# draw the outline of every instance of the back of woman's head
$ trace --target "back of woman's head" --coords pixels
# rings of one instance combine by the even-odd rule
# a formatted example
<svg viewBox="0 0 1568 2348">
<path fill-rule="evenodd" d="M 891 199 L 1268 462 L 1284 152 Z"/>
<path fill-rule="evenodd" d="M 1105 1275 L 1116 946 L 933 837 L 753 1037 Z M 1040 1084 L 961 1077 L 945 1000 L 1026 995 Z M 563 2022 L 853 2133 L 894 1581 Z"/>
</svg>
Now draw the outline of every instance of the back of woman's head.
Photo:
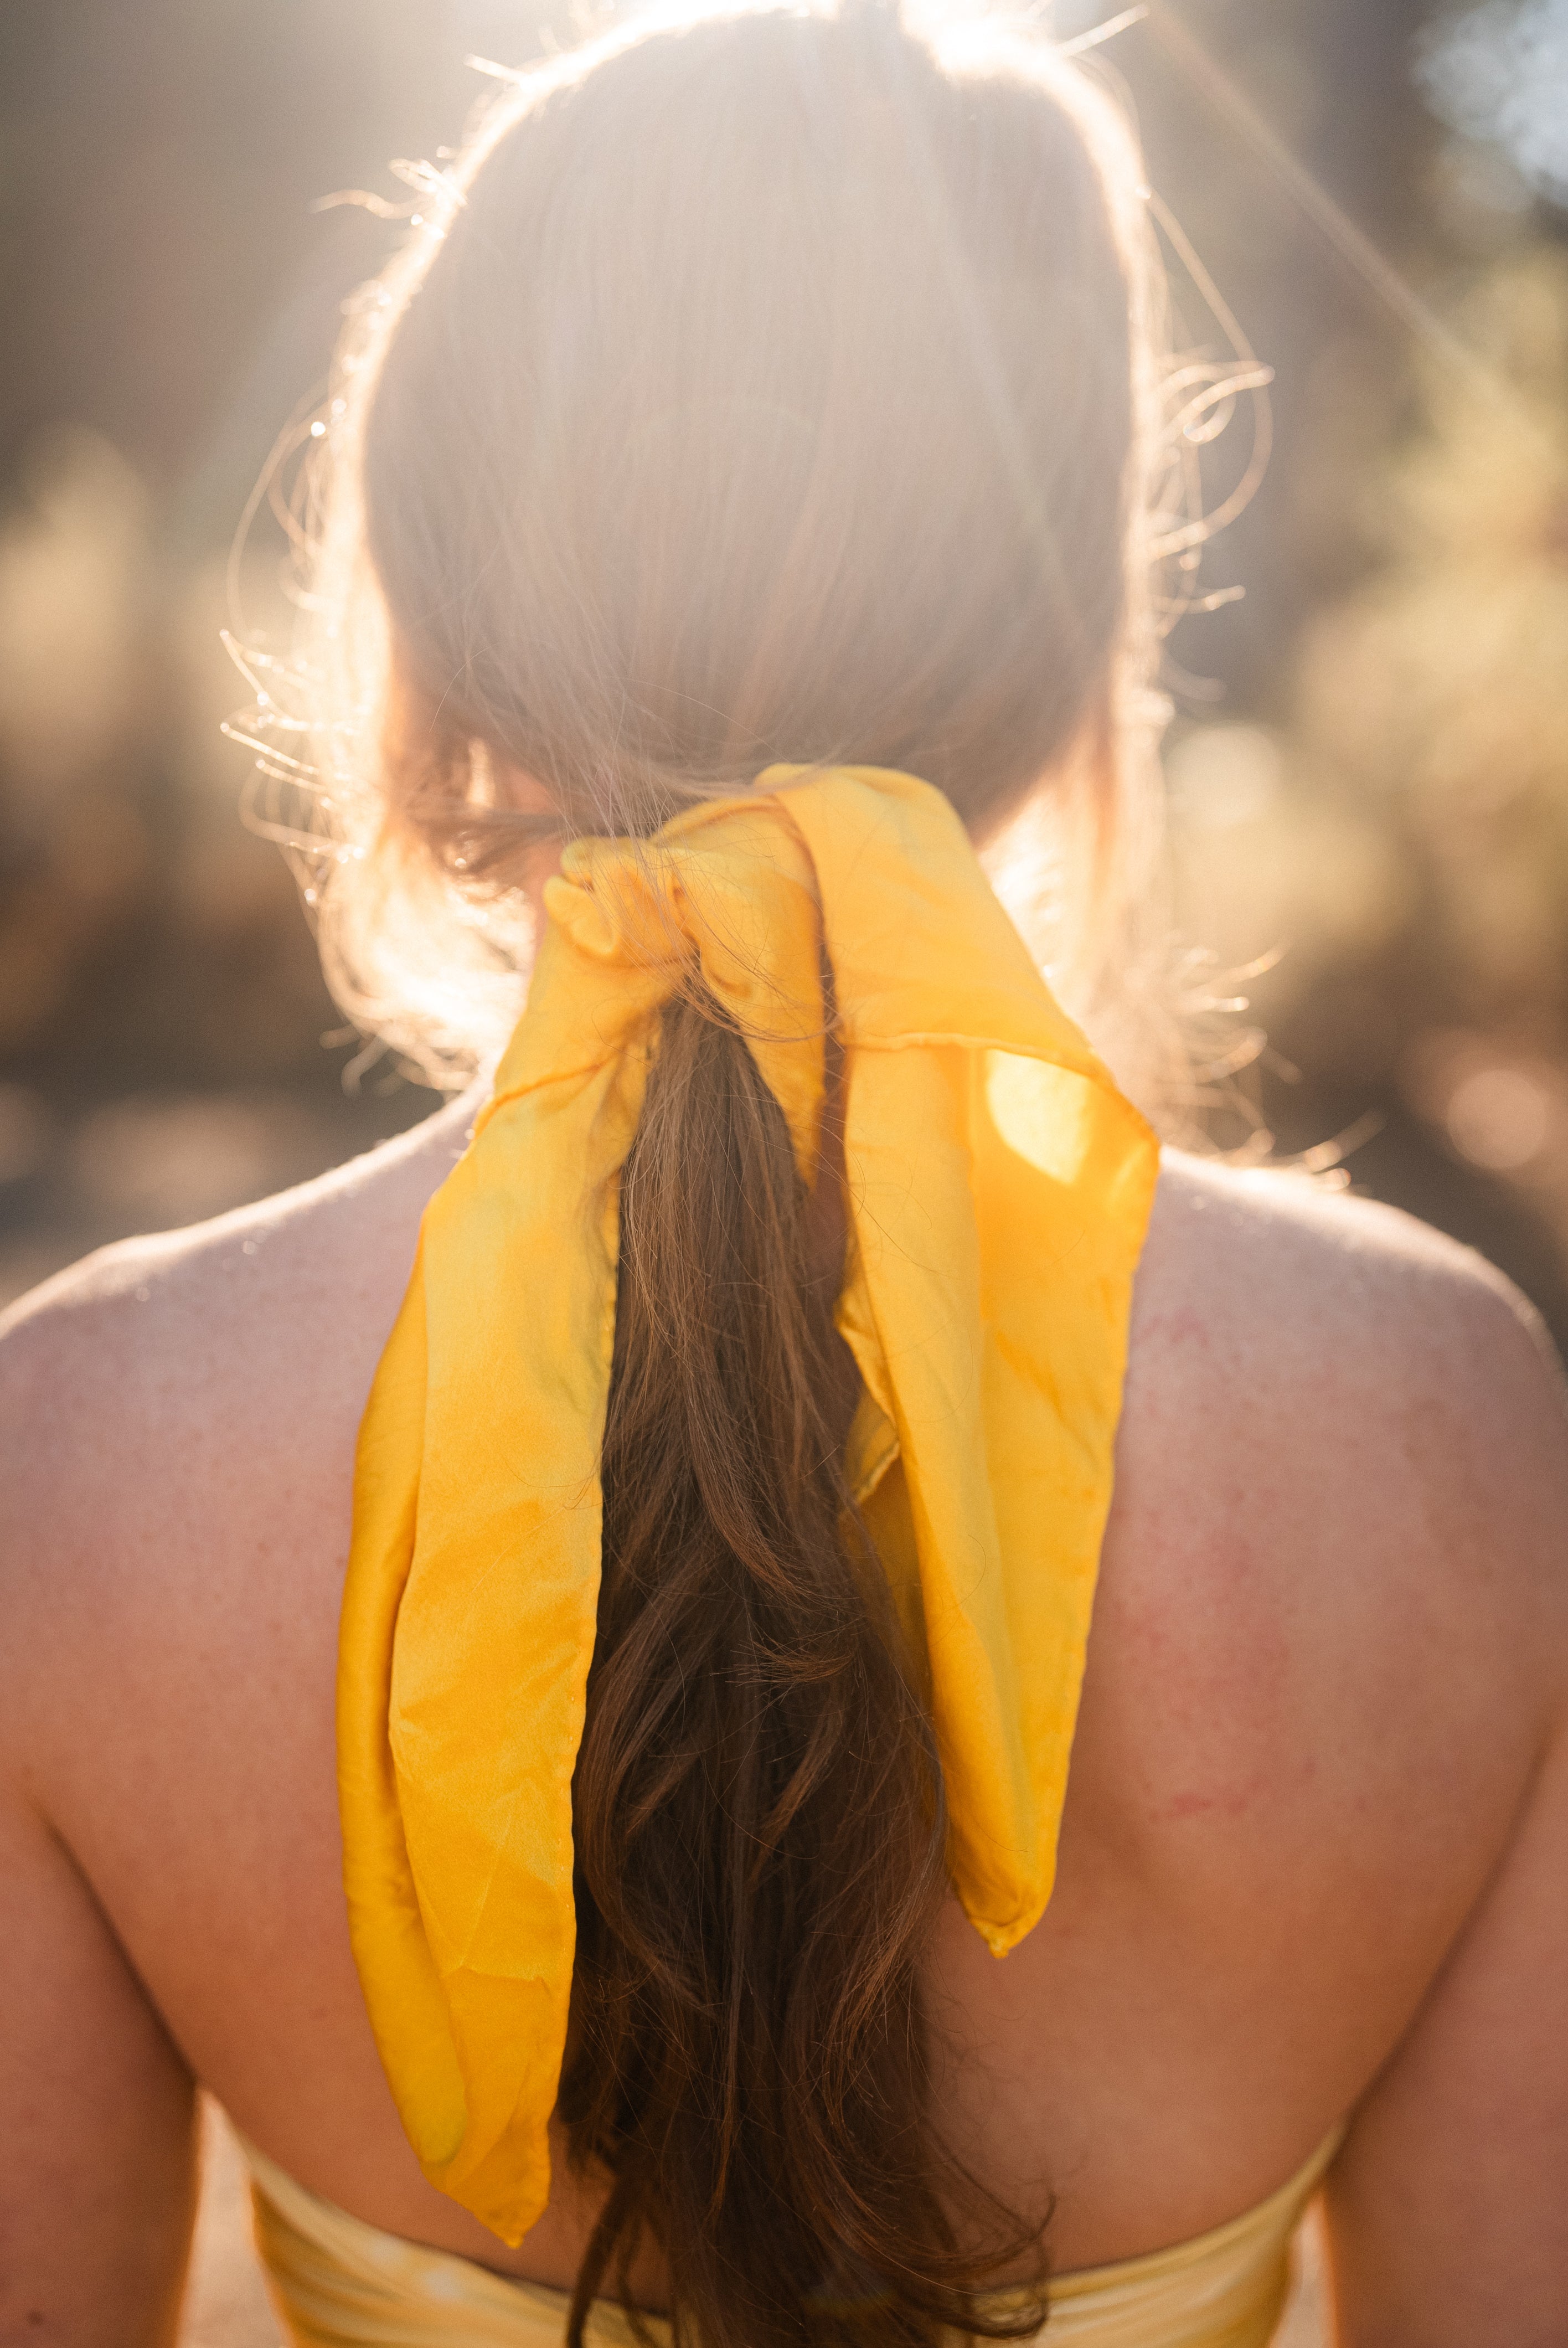
<svg viewBox="0 0 1568 2348">
<path fill-rule="evenodd" d="M 546 789 L 561 829 L 647 832 L 683 801 L 745 784 L 772 759 L 899 766 L 939 785 L 978 832 L 1088 739 L 1111 758 L 1143 610 L 1134 542 L 1143 451 L 1132 166 L 1096 103 L 1053 58 L 979 36 L 928 47 L 874 5 L 840 18 L 777 10 L 658 26 L 555 67 L 493 116 L 393 291 L 346 399 L 364 438 L 359 495 L 394 677 L 380 733 L 384 838 L 471 882 L 528 831 L 509 800 L 520 774 Z M 715 2348 L 930 2341 L 941 2326 L 1020 2332 L 974 2297 L 999 2264 L 1039 2251 L 1038 2216 L 1016 2219 L 945 2150 L 932 2112 L 920 1962 L 946 1890 L 942 1780 L 915 1669 L 843 1481 L 854 1378 L 831 1318 L 843 1263 L 814 1236 L 784 1120 L 740 1036 L 696 987 L 665 1012 L 641 1128 L 622 1179 L 615 1359 L 602 1460 L 604 1582 L 574 1790 L 579 1943 L 561 2111 L 575 2157 L 610 2193 L 579 2279 L 574 2322 L 606 2281 L 628 2294 L 640 2242 L 661 2253 L 679 2329 Z"/>
<path fill-rule="evenodd" d="M 946 65 L 875 5 L 839 19 L 775 10 L 646 32 L 506 109 L 383 358 L 364 448 L 368 539 L 415 700 L 400 756 L 405 779 L 466 786 L 471 741 L 500 750 L 551 789 L 575 828 L 641 830 L 696 786 L 739 786 L 773 758 L 901 766 L 939 785 L 977 827 L 1018 797 L 1105 710 L 1130 622 L 1129 528 L 1140 492 L 1127 170 L 1104 113 L 1063 66 L 979 38 Z"/>
</svg>

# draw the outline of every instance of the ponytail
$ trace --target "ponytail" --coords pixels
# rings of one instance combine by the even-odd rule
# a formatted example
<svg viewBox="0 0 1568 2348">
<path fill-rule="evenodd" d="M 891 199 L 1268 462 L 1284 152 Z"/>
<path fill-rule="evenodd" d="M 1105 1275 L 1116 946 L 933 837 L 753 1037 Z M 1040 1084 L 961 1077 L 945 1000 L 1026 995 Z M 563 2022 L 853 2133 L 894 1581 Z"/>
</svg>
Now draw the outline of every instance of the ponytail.
<svg viewBox="0 0 1568 2348">
<path fill-rule="evenodd" d="M 842 1450 L 856 1395 L 855 1370 L 831 1316 L 842 1269 L 809 1262 L 804 1194 L 784 1117 L 740 1035 L 703 996 L 668 1004 L 637 1138 L 623 1174 L 614 1360 L 602 1458 L 602 1588 L 574 1791 L 578 1938 L 569 2047 L 559 2105 L 576 2166 L 610 2186 L 577 2280 L 568 2337 L 579 2348 L 591 2299 L 610 2287 L 633 2316 L 632 2263 L 645 2245 L 662 2255 L 677 2340 L 712 2348 L 930 2343 L 945 2326 L 1004 2338 L 1035 2330 L 1042 2305 L 987 2315 L 973 2294 L 999 2267 L 1039 2253 L 1039 2230 L 1016 2220 L 946 2152 L 933 2126 L 920 1965 L 947 1890 L 944 1798 L 932 1725 L 901 1665 L 891 1595 L 845 1489 Z"/>
</svg>

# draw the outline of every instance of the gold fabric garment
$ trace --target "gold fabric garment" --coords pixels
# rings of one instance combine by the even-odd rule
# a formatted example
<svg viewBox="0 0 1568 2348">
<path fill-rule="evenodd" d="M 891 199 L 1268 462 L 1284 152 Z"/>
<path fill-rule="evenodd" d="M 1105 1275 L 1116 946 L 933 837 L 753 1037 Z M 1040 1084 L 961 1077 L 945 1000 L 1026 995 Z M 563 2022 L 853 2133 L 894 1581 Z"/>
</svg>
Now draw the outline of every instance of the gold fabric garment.
<svg viewBox="0 0 1568 2348">
<path fill-rule="evenodd" d="M 999 1955 L 1028 1932 L 1049 1900 L 1120 1410 L 1131 1288 L 1157 1171 L 1157 1144 L 1046 987 L 993 893 L 951 804 L 919 779 L 876 768 L 769 768 L 753 793 L 687 812 L 649 840 L 579 839 L 554 880 L 529 999 L 467 1152 L 425 1210 L 415 1269 L 363 1422 L 339 1657 L 339 1773 L 350 1930 L 371 2020 L 405 2130 L 429 2178 L 515 2244 L 542 2210 L 574 1956 L 571 1786 L 596 1625 L 601 1526 L 598 1472 L 614 1329 L 619 1177 L 635 1132 L 661 1004 L 699 978 L 742 1032 L 787 1119 L 803 1177 L 813 1179 L 824 1086 L 824 955 L 844 1055 L 848 1267 L 836 1316 L 865 1384 L 848 1448 L 851 1476 L 926 1681 L 951 1812 L 949 1866 L 966 1912 Z"/>
<path fill-rule="evenodd" d="M 468 2260 L 386 2234 L 310 2194 L 256 2150 L 246 2147 L 255 2180 L 256 2242 L 292 2348 L 561 2348 L 570 2294 L 500 2276 Z M 1049 2322 L 1037 2339 L 1054 2348 L 1266 2348 L 1288 2293 L 1292 2236 L 1342 2137 L 1337 2128 L 1297 2174 L 1262 2204 L 1215 2230 L 1168 2250 L 1058 2277 L 1049 2286 Z M 593 2302 L 585 2331 L 588 2348 L 636 2348 L 625 2312 L 609 2301 Z M 647 2326 L 660 2348 L 668 2348 L 669 2326 L 652 2316 Z M 1007 2293 L 987 2302 L 1006 2305 Z"/>
</svg>

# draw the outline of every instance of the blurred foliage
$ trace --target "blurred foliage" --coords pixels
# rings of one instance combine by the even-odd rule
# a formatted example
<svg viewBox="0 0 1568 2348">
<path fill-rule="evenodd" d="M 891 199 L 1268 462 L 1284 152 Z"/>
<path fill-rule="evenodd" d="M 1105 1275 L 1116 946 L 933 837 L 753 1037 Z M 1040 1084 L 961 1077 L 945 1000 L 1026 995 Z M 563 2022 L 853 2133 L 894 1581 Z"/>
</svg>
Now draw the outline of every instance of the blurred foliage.
<svg viewBox="0 0 1568 2348">
<path fill-rule="evenodd" d="M 1188 923 L 1231 966 L 1277 955 L 1250 989 L 1269 1044 L 1263 1096 L 1275 1131 L 1309 1149 L 1339 1120 L 1378 1137 L 1352 1157 L 1352 1171 L 1503 1258 L 1563 1327 L 1562 1240 L 1568 1231 L 1568 252 L 1526 242 L 1482 272 L 1455 307 L 1465 342 L 1494 372 L 1489 387 L 1428 356 L 1420 362 L 1409 424 L 1358 477 L 1355 524 L 1372 558 L 1364 577 L 1307 617 L 1282 672 L 1278 725 L 1210 724 L 1178 733 L 1169 757 L 1176 860 Z M 1412 1161 L 1410 1120 L 1427 1136 L 1427 1164 Z"/>
<path fill-rule="evenodd" d="M 1456 57 L 1535 39 L 1562 0 L 1493 0 L 1466 15 L 1418 0 L 1168 0 L 1205 56 L 1415 285 L 1444 324 L 1425 342 L 1358 282 L 1226 108 L 1225 90 L 1160 38 L 1160 9 L 1097 54 L 1138 110 L 1155 184 L 1276 376 L 1276 459 L 1249 512 L 1206 551 L 1200 588 L 1245 584 L 1245 599 L 1179 626 L 1171 645 L 1173 858 L 1184 925 L 1228 968 L 1279 958 L 1240 989 L 1269 1037 L 1250 1097 L 1290 1152 L 1377 1129 L 1349 1158 L 1353 1179 L 1483 1245 L 1568 1325 L 1568 247 L 1535 102 L 1527 175 L 1507 149 L 1508 108 L 1492 86 L 1484 115 Z M 282 862 L 237 819 L 244 762 L 217 735 L 242 692 L 220 651 L 234 525 L 280 427 L 320 390 L 342 303 L 383 258 L 387 231 L 362 211 L 311 205 L 455 138 L 477 88 L 466 53 L 526 60 L 549 25 L 528 0 L 138 0 L 20 1 L 0 15 L 0 268 L 13 362 L 0 381 L 0 1294 L 103 1236 L 204 1213 L 310 1171 L 424 1112 L 431 1097 L 378 1067 L 344 1090 L 353 1051 L 322 988 L 307 929 Z M 236 581 L 251 623 L 282 628 L 280 564 L 259 534 Z M 1218 327 L 1179 267 L 1174 294 L 1187 335 L 1217 347 Z M 1051 21 L 1068 36 L 1113 11 L 1057 0 Z"/>
</svg>

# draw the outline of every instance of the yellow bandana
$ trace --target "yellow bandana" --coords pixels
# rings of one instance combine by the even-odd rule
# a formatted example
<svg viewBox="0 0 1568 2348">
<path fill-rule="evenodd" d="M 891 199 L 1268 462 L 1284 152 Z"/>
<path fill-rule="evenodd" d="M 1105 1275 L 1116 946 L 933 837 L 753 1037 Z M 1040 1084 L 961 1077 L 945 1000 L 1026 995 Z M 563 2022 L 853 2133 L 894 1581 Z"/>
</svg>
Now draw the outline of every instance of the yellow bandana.
<svg viewBox="0 0 1568 2348">
<path fill-rule="evenodd" d="M 599 1468 L 615 1318 L 619 1176 L 635 1132 L 661 1006 L 696 973 L 742 1028 L 809 1174 L 823 1094 L 821 951 L 831 964 L 845 1066 L 849 1266 L 836 1316 L 865 1382 L 847 1464 L 926 1681 L 951 1811 L 949 1866 L 963 1908 L 998 1955 L 1030 1931 L 1049 1900 L 1120 1410 L 1131 1285 L 1157 1172 L 1156 1142 L 1043 984 L 949 803 L 929 785 L 887 769 L 772 767 L 751 794 L 687 812 L 650 840 L 579 839 L 566 850 L 528 1003 L 467 1152 L 426 1209 L 413 1280 L 375 1380 L 361 1433 L 339 1663 L 339 1773 L 350 1930 L 371 2020 L 406 2133 L 429 2178 L 514 2244 L 539 2217 L 549 2188 L 547 2134 L 563 2051 L 575 1949 L 571 1787 L 595 1631 L 600 1545 Z"/>
</svg>

